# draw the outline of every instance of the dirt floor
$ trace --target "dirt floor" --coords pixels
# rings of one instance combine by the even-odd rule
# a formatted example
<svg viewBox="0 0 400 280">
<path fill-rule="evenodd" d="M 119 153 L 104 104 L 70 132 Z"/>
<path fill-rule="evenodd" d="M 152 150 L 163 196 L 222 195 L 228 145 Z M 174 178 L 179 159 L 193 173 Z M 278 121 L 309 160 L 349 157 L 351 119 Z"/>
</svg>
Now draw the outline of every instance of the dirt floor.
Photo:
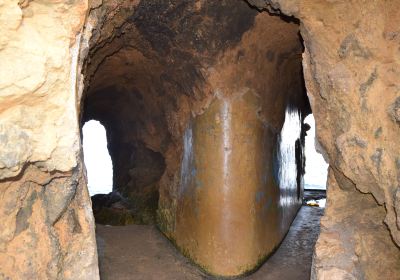
<svg viewBox="0 0 400 280">
<path fill-rule="evenodd" d="M 145 280 L 159 280 L 182 279 L 186 280 L 203 279 L 213 279 L 199 270 L 177 251 L 173 245 L 153 226 L 134 225 L 130 226 L 111 226 L 97 225 L 97 237 L 101 280 L 126 280 L 130 279 Z M 253 280 L 258 279 L 273 280 L 277 279 L 284 280 L 295 280 L 310 279 L 310 271 L 313 248 L 319 233 L 319 220 L 323 213 L 323 209 L 315 207 L 302 206 L 287 236 L 279 248 L 258 271 L 251 275 L 239 279 Z"/>
</svg>

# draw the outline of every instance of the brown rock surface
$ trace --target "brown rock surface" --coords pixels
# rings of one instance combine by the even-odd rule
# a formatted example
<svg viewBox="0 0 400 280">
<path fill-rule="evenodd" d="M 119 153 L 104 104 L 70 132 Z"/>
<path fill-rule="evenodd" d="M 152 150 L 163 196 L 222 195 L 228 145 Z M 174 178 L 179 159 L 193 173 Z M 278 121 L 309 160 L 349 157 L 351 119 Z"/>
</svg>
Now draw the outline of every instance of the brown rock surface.
<svg viewBox="0 0 400 280">
<path fill-rule="evenodd" d="M 288 15 L 293 15 L 300 20 L 300 28 L 305 47 L 303 58 L 303 64 L 307 90 L 317 126 L 317 137 L 332 168 L 328 186 L 328 199 L 326 216 L 322 223 L 322 231 L 315 253 L 315 279 L 382 279 L 384 274 L 389 279 L 400 279 L 400 249 L 399 204 L 400 175 L 399 152 L 400 148 L 398 114 L 399 86 L 399 42 L 400 26 L 398 1 L 354 1 L 350 2 L 332 1 L 273 1 L 250 1 L 261 6 L 277 9 Z M 339 261 L 330 261 L 335 248 L 345 248 L 345 252 L 337 253 L 343 261 L 347 263 L 347 267 L 341 266 Z M 369 209 L 360 213 L 365 206 Z M 343 197 L 351 197 L 350 201 Z"/>
<path fill-rule="evenodd" d="M 88 18 L 94 22 L 93 29 L 87 39 L 90 48 L 82 50 L 87 57 L 83 62 L 85 104 L 83 114 L 84 121 L 93 118 L 100 120 L 106 127 L 110 153 L 114 163 L 114 191 L 118 191 L 138 208 L 131 212 L 146 223 L 152 223 L 157 210 L 160 229 L 188 256 L 211 273 L 228 276 L 240 274 L 252 269 L 277 246 L 287 231 L 301 202 L 301 183 L 280 187 L 276 174 L 279 164 L 276 158 L 279 133 L 283 124 L 287 106 L 299 113 L 299 124 L 309 111 L 301 73 L 301 57 L 302 47 L 296 23 L 250 9 L 245 2 L 224 1 L 216 3 L 196 1 L 178 2 L 138 1 L 129 6 L 115 5 L 110 1 L 92 10 Z M 232 132 L 227 141 L 225 129 Z M 232 143 L 232 147 L 224 147 L 226 141 Z M 224 127 L 228 119 L 233 122 Z"/>
<path fill-rule="evenodd" d="M 109 148 L 116 168 L 114 188 L 141 205 L 136 212 L 150 223 L 157 217 L 159 226 L 172 239 L 176 238 L 179 218 L 181 178 L 180 173 L 184 147 L 183 140 L 189 122 L 207 115 L 210 104 L 221 98 L 234 98 L 247 93 L 260 100 L 256 119 L 277 134 L 282 127 L 286 104 L 296 105 L 305 115 L 308 111 L 301 81 L 298 27 L 293 22 L 250 9 L 244 1 L 110 1 L 10 1 L 0 2 L 0 161 L 0 240 L 0 279 L 98 279 L 93 219 L 82 166 L 79 123 L 92 118 L 99 118 L 108 130 Z M 400 130 L 399 60 L 400 22 L 398 1 L 248 0 L 254 5 L 298 18 L 304 43 L 303 68 L 309 99 L 316 119 L 318 139 L 331 166 L 330 171 L 327 209 L 315 253 L 313 275 L 315 279 L 377 278 L 400 279 L 400 239 Z M 228 275 L 242 273 L 246 268 L 223 271 L 213 268 L 213 272 Z"/>
</svg>

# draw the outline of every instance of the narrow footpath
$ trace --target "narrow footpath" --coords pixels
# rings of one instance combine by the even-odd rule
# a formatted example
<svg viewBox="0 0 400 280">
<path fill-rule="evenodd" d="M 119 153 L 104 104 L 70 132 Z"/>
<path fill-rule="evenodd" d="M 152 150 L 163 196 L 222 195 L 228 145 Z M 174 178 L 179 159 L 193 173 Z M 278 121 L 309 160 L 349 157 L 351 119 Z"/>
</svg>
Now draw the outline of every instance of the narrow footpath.
<svg viewBox="0 0 400 280">
<path fill-rule="evenodd" d="M 136 225 L 126 226 L 111 226 L 97 225 L 97 237 L 101 280 L 182 280 L 215 279 L 208 276 L 191 264 L 189 260 L 182 256 L 168 240 L 153 226 Z M 300 210 L 281 246 L 267 261 L 260 269 L 250 276 L 239 278 L 245 280 L 309 280 L 313 250 L 319 231 L 319 221 L 323 213 L 323 208 L 303 206 Z"/>
</svg>

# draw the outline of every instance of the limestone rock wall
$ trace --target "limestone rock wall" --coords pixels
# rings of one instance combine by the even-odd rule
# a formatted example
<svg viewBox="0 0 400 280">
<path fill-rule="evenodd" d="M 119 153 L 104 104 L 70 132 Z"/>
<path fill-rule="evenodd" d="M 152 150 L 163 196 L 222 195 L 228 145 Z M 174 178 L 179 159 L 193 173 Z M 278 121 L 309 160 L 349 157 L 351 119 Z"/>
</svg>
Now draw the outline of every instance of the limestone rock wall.
<svg viewBox="0 0 400 280">
<path fill-rule="evenodd" d="M 79 126 L 77 117 L 76 76 L 80 40 L 79 35 L 85 21 L 87 6 L 87 1 L 11 1 L 0 1 L 0 57 L 1 61 L 0 72 L 0 262 L 0 279 L 98 279 L 97 254 L 92 213 L 80 156 Z"/>
<path fill-rule="evenodd" d="M 400 81 L 399 70 L 400 57 L 399 46 L 400 38 L 399 1 L 304 1 L 300 0 L 280 1 L 248 1 L 273 12 L 281 11 L 287 15 L 293 15 L 300 20 L 301 32 L 306 49 L 303 58 L 304 72 L 308 94 L 316 121 L 318 139 L 330 164 L 326 214 L 321 223 L 321 232 L 315 252 L 313 272 L 313 279 L 400 279 L 400 205 L 399 201 L 400 183 L 399 153 L 400 149 L 399 104 L 400 93 L 399 88 Z"/>
</svg>

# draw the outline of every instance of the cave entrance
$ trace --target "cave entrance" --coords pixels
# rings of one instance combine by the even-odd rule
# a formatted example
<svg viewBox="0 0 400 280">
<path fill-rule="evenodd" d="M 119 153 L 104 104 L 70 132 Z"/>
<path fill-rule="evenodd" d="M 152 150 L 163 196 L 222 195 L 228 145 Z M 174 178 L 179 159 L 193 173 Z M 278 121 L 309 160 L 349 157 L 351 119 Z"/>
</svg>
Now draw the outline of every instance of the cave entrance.
<svg viewBox="0 0 400 280">
<path fill-rule="evenodd" d="M 311 111 L 302 74 L 302 54 L 304 49 L 299 33 L 299 23 L 296 19 L 273 15 L 250 8 L 245 1 L 147 1 L 110 3 L 106 0 L 101 7 L 91 10 L 85 35 L 89 34 L 81 54 L 84 58 L 83 67 L 83 93 L 82 122 L 97 119 L 106 127 L 109 152 L 113 163 L 113 192 L 92 200 L 96 223 L 123 227 L 106 227 L 98 225 L 100 272 L 111 279 L 120 273 L 114 262 L 123 251 L 129 254 L 130 267 L 124 267 L 125 276 L 137 273 L 141 256 L 162 254 L 170 255 L 172 248 L 160 232 L 169 239 L 189 258 L 212 274 L 226 276 L 236 276 L 251 271 L 264 261 L 281 243 L 303 203 L 303 190 L 305 130 L 304 119 Z M 182 273 L 198 270 L 189 265 L 174 251 L 175 257 L 165 262 L 164 270 L 172 273 L 171 279 Z M 149 269 L 139 273 L 151 280 L 160 263 L 149 256 L 147 264 Z M 142 244 L 155 243 L 160 245 L 152 249 Z M 306 258 L 311 265 L 311 253 Z"/>
<path fill-rule="evenodd" d="M 142 122 L 152 121 L 152 117 L 144 116 L 143 99 L 138 91 L 131 92 L 127 89 L 120 90 L 113 87 L 105 87 L 107 88 L 89 90 L 85 96 L 82 120 L 86 122 L 83 128 L 83 141 L 86 145 L 85 132 L 89 132 L 93 119 L 98 120 L 104 125 L 103 132 L 107 131 L 107 146 L 113 167 L 112 172 L 112 189 L 101 194 L 92 195 L 92 205 L 96 223 L 106 225 L 155 224 L 158 206 L 159 194 L 159 182 L 165 170 L 165 160 L 162 154 L 153 149 L 143 141 L 140 129 Z M 102 145 L 106 145 L 99 135 L 89 135 L 94 142 L 92 148 Z M 100 151 L 96 150 L 94 155 L 97 165 L 102 161 Z M 91 182 L 90 166 L 87 166 L 89 178 L 89 189 Z M 101 170 L 97 170 L 102 172 L 101 177 L 106 174 Z"/>
<path fill-rule="evenodd" d="M 97 194 L 107 194 L 112 192 L 113 180 L 113 170 L 111 158 L 108 151 L 106 131 L 103 125 L 99 121 L 91 120 L 82 125 L 82 144 L 84 155 L 84 161 L 87 174 L 89 195 L 93 196 Z"/>
</svg>

